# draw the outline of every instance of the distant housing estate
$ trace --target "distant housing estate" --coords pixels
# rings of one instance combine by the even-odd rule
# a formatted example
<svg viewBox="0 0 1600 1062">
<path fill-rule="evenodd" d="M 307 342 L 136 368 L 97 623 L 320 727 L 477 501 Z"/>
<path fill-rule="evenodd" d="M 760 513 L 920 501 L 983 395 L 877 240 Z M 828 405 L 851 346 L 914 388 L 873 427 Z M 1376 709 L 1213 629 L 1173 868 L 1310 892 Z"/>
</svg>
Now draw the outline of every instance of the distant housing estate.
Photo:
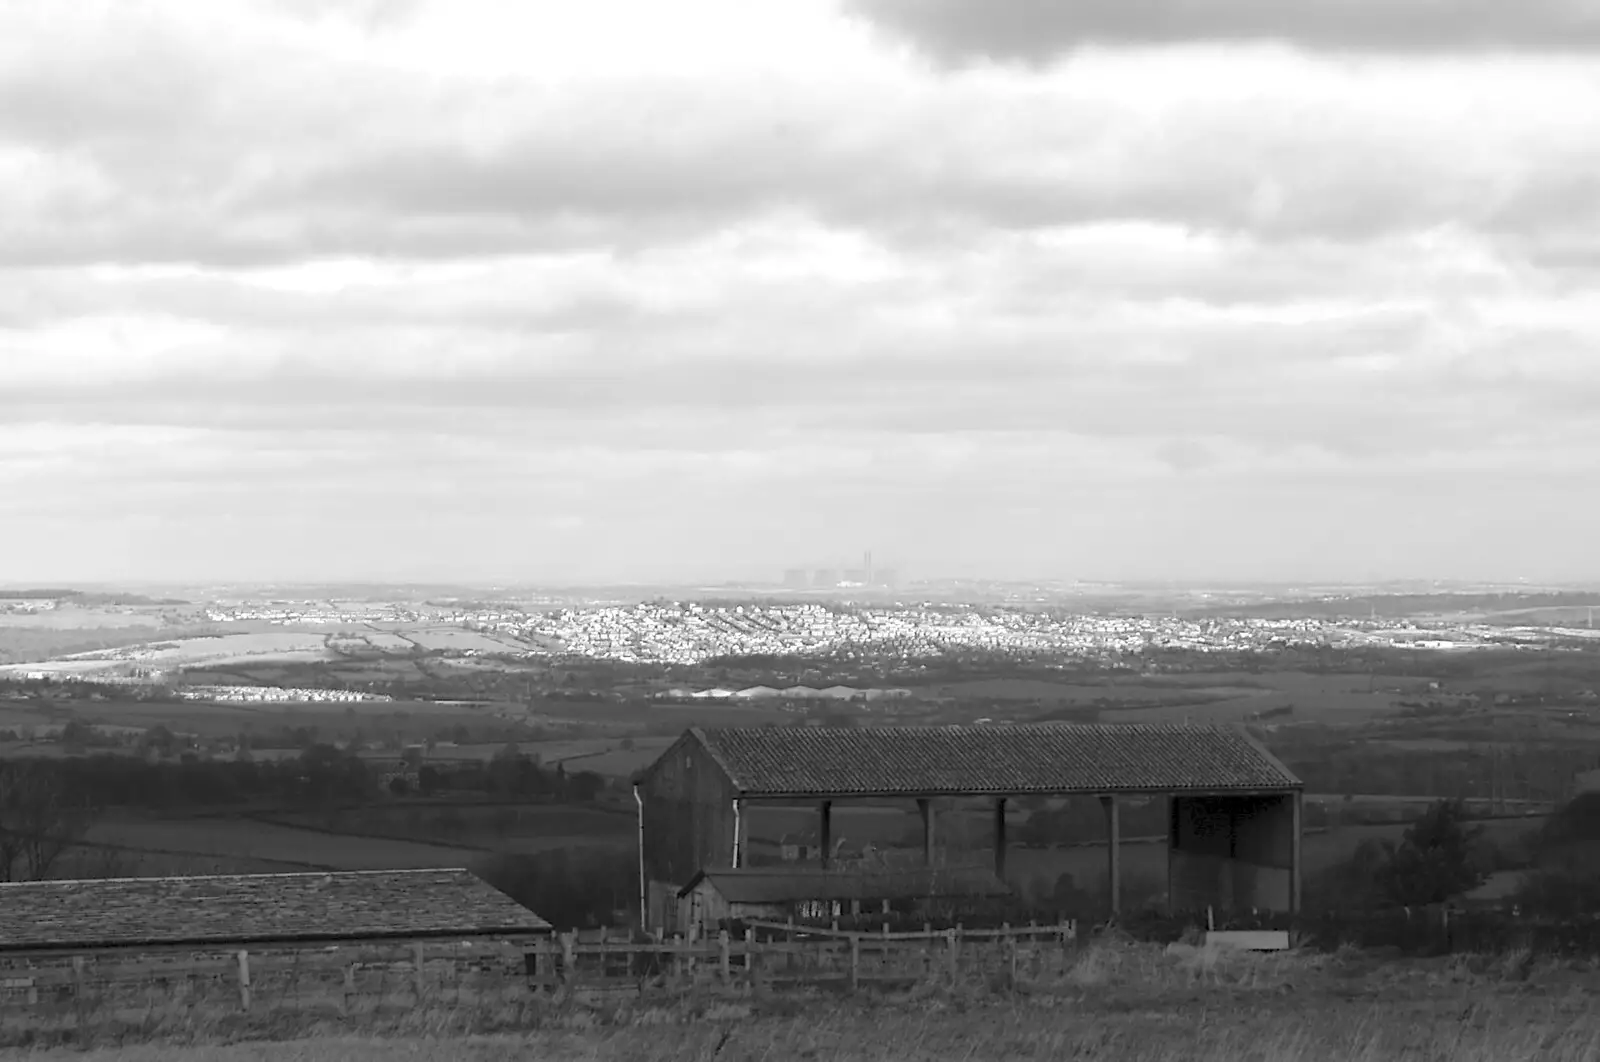
<svg viewBox="0 0 1600 1062">
<path fill-rule="evenodd" d="M 676 688 L 665 690 L 656 695 L 657 700 L 673 702 L 694 703 L 709 700 L 736 701 L 771 700 L 823 700 L 847 702 L 906 699 L 912 696 L 912 690 L 901 688 L 861 688 L 839 685 L 822 688 L 815 688 L 802 685 L 780 688 L 760 685 L 736 690 L 714 688 L 699 690 Z"/>
</svg>

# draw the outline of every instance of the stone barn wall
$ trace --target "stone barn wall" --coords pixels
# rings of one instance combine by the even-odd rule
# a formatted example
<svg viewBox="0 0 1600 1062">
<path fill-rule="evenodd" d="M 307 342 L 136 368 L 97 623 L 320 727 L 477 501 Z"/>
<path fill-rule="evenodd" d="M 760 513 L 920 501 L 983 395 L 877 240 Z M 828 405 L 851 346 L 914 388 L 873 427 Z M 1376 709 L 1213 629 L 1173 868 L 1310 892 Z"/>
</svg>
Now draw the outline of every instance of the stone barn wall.
<svg viewBox="0 0 1600 1062">
<path fill-rule="evenodd" d="M 644 834 L 642 859 L 646 886 L 647 928 L 672 932 L 678 913 L 677 891 L 703 869 L 731 867 L 735 830 L 733 811 L 734 791 L 724 772 L 698 742 L 687 736 L 668 749 L 639 781 L 638 788 L 643 805 Z"/>
</svg>

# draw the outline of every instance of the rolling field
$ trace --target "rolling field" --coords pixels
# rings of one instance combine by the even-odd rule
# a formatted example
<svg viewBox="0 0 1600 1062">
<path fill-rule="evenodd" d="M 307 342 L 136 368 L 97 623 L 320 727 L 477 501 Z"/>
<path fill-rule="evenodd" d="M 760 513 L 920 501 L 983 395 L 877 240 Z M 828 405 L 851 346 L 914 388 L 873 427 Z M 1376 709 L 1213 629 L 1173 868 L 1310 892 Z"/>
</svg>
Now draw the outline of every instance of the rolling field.
<svg viewBox="0 0 1600 1062">
<path fill-rule="evenodd" d="M 454 652 L 472 651 L 496 653 L 525 652 L 527 648 L 507 638 L 458 628 L 421 628 L 406 631 L 406 637 L 426 650 Z"/>
<path fill-rule="evenodd" d="M 179 701 L 175 702 L 109 702 L 75 705 L 75 715 L 121 725 L 150 727 L 159 724 L 176 731 L 216 737 L 297 727 L 339 728 L 351 717 L 368 728 L 395 726 L 417 735 L 418 739 L 437 730 L 486 718 L 483 710 L 467 705 L 447 705 L 430 702 L 402 702 L 216 703 Z"/>
<path fill-rule="evenodd" d="M 298 826 L 307 827 L 306 833 L 327 830 L 362 839 L 397 838 L 404 844 L 416 843 L 423 848 L 431 847 L 422 838 L 489 851 L 532 852 L 591 845 L 603 846 L 634 845 L 637 826 L 633 817 L 584 807 L 513 805 L 415 806 L 374 807 L 338 812 L 333 816 L 287 813 L 270 815 L 271 824 L 293 830 Z"/>
<path fill-rule="evenodd" d="M 614 739 L 592 743 L 602 747 L 560 754 L 545 753 L 544 763 L 561 762 L 568 771 L 590 771 L 605 777 L 628 777 L 653 763 L 677 738 L 643 736 L 632 739 L 633 749 L 622 749 Z M 590 743 L 582 742 L 559 743 L 571 746 Z M 541 743 L 537 748 L 543 748 L 546 743 Z"/>
<path fill-rule="evenodd" d="M 1356 722 L 1393 715 L 1399 711 L 1399 696 L 1381 691 L 1384 684 L 1363 675 L 1321 675 L 1303 672 L 1264 672 L 1260 674 L 1208 675 L 1203 677 L 1212 684 L 1249 682 L 1253 688 L 1247 693 L 1202 704 L 1140 709 L 1109 709 L 1102 712 L 1103 722 L 1172 722 L 1219 723 L 1241 721 L 1257 711 L 1292 704 L 1295 708 L 1291 720 L 1305 722 Z"/>
<path fill-rule="evenodd" d="M 460 866 L 473 855 L 470 849 L 410 841 L 331 834 L 242 818 L 162 819 L 121 816 L 100 821 L 89 830 L 88 841 L 138 851 L 209 858 L 224 861 L 261 860 L 312 869 L 362 870 L 375 869 L 405 869 Z"/>
<path fill-rule="evenodd" d="M 1287 704 L 1295 705 L 1294 720 L 1352 722 L 1396 714 L 1400 698 L 1381 689 L 1402 682 L 1416 686 L 1418 678 L 1386 680 L 1365 675 L 1284 672 L 1220 673 L 1129 677 L 1099 684 L 1059 683 L 1029 679 L 998 679 L 936 685 L 925 688 L 929 695 L 954 698 L 957 702 L 1042 701 L 1059 708 L 1099 707 L 1102 722 L 1240 722 L 1257 712 Z M 1157 702 L 1140 706 L 1128 702 Z"/>
<path fill-rule="evenodd" d="M 159 629 L 165 622 L 158 611 L 135 611 L 61 608 L 32 614 L 10 613 L 0 614 L 0 631 L 9 629 L 24 630 L 75 631 L 100 629 L 117 630 L 121 632 Z"/>
<path fill-rule="evenodd" d="M 1008 873 L 1022 881 L 1033 876 L 1050 882 L 1061 873 L 1069 873 L 1080 888 L 1100 887 L 1107 871 L 1107 854 L 1103 844 L 1044 849 L 1013 848 L 1007 855 Z M 1345 826 L 1303 836 L 1303 873 L 1309 877 L 1350 858 L 1362 841 L 1370 838 L 1400 843 L 1407 824 L 1386 824 Z M 1121 847 L 1121 870 L 1125 880 L 1140 878 L 1166 881 L 1167 854 L 1164 840 L 1154 842 L 1124 841 Z M 1544 817 L 1484 821 L 1484 839 L 1502 845 L 1510 844 L 1543 826 Z"/>
</svg>

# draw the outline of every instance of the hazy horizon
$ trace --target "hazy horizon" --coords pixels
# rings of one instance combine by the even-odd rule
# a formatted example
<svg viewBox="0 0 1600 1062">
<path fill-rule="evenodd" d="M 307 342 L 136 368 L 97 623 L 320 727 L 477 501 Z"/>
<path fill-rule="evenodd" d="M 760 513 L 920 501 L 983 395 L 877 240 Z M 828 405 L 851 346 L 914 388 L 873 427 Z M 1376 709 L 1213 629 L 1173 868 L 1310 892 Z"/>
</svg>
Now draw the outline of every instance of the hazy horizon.
<svg viewBox="0 0 1600 1062">
<path fill-rule="evenodd" d="M 777 581 L 786 567 L 852 567 L 865 549 L 906 578 L 1335 583 L 1430 579 L 1554 585 L 1600 581 L 1600 357 L 1600 136 L 1600 18 L 1554 0 L 1443 11 L 1429 0 L 1362 5 L 1219 0 L 1199 19 L 1192 4 L 809 0 L 493 4 L 486 0 L 261 0 L 23 3 L 0 7 L 0 584 L 421 582 L 598 585 Z"/>
</svg>

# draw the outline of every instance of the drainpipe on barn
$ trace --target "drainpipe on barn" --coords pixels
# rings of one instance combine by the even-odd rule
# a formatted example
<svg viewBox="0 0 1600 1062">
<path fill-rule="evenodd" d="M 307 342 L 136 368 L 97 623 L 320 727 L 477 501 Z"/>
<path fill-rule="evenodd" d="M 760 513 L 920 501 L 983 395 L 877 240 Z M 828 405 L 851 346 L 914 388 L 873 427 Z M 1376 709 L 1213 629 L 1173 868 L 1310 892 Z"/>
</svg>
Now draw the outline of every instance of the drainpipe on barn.
<svg viewBox="0 0 1600 1062">
<path fill-rule="evenodd" d="M 733 820 L 733 842 L 731 860 L 731 868 L 738 869 L 741 865 L 741 830 L 742 802 L 736 799 L 732 802 Z"/>
<path fill-rule="evenodd" d="M 645 831 L 644 824 L 643 803 L 637 784 L 632 787 L 637 809 L 639 897 L 640 922 L 641 930 L 648 931 L 647 902 L 647 887 L 645 871 L 644 844 Z"/>
</svg>

